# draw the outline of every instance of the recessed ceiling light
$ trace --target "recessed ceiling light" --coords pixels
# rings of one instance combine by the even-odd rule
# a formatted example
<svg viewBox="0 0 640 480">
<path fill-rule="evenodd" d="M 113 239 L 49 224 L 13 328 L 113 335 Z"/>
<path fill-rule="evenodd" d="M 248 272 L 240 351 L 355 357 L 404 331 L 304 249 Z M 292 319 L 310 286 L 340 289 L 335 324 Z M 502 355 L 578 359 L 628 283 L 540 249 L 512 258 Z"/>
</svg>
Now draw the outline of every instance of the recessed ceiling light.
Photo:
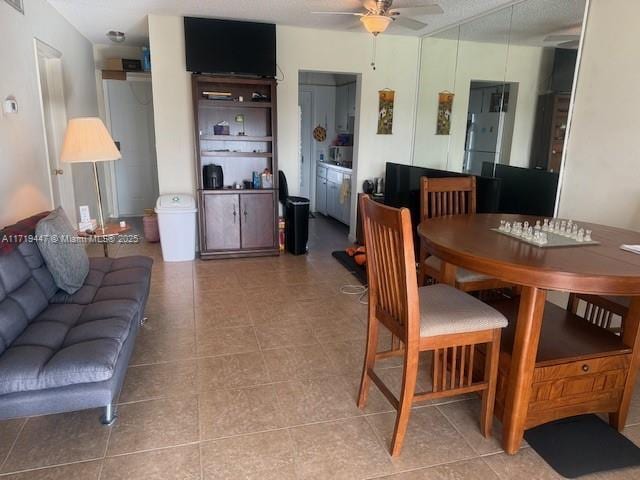
<svg viewBox="0 0 640 480">
<path fill-rule="evenodd" d="M 113 42 L 116 43 L 122 43 L 125 41 L 126 37 L 124 32 L 116 31 L 112 30 L 112 31 L 107 32 L 106 36 Z"/>
</svg>

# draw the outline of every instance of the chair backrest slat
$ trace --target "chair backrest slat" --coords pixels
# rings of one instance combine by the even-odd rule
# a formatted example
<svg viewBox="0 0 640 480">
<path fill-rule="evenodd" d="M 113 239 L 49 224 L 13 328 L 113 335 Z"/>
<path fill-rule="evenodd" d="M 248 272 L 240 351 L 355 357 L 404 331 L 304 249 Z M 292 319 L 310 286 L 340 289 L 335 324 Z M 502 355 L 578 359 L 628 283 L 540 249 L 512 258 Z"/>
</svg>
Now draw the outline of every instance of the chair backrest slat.
<svg viewBox="0 0 640 480">
<path fill-rule="evenodd" d="M 421 177 L 421 193 L 420 197 L 421 213 L 421 219 L 424 220 L 431 218 L 449 215 L 472 214 L 476 213 L 476 180 L 474 176 L 464 177 L 430 178 L 426 177 Z"/>
<path fill-rule="evenodd" d="M 412 228 L 409 210 L 405 208 L 399 209 L 388 207 L 372 200 L 364 194 L 361 198 L 361 208 L 367 253 L 367 269 L 369 284 L 369 303 L 370 315 L 374 315 L 392 332 L 407 344 L 419 342 L 419 308 Z"/>
</svg>

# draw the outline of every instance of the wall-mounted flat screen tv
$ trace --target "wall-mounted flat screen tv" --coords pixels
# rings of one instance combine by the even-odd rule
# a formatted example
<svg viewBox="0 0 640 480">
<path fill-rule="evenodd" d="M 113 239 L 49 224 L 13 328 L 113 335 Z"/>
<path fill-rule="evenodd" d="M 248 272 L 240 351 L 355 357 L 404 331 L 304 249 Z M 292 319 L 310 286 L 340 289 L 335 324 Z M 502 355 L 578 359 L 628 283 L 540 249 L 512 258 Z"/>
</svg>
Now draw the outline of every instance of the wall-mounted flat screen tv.
<svg viewBox="0 0 640 480">
<path fill-rule="evenodd" d="M 274 24 L 235 21 L 202 18 L 184 17 L 186 61 L 186 67 L 188 71 L 197 73 L 247 75 L 266 77 L 275 77 L 276 67 L 276 28 Z"/>
</svg>

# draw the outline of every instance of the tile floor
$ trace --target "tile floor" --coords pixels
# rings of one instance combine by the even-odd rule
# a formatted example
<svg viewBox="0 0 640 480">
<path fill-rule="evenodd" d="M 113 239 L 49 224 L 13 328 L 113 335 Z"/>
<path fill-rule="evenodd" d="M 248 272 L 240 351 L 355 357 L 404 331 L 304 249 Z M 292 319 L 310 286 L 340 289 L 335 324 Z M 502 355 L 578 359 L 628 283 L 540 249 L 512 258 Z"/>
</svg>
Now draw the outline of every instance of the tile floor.
<svg viewBox="0 0 640 480">
<path fill-rule="evenodd" d="M 154 257 L 152 288 L 147 310 L 149 320 L 142 329 L 118 403 L 119 419 L 111 429 L 98 424 L 99 410 L 94 410 L 0 422 L 0 479 L 156 480 L 165 479 L 349 479 L 390 478 L 398 480 L 437 479 L 559 479 L 531 448 L 524 447 L 515 457 L 501 452 L 497 424 L 494 439 L 484 440 L 477 427 L 479 403 L 473 396 L 415 407 L 401 457 L 392 460 L 386 452 L 395 417 L 391 407 L 374 387 L 364 412 L 355 407 L 366 327 L 366 307 L 355 297 L 339 293 L 340 286 L 355 281 L 329 254 L 347 244 L 345 229 L 320 217 L 311 221 L 310 253 L 306 256 L 164 264 L 157 245 L 144 244 L 112 247 L 112 255 L 143 253 Z M 640 445 L 640 395 L 635 395 L 626 435 Z M 398 388 L 402 371 L 396 359 L 381 365 L 380 376 Z M 590 477 L 594 479 L 640 479 L 640 468 Z M 429 388 L 425 358 L 420 388 Z"/>
</svg>

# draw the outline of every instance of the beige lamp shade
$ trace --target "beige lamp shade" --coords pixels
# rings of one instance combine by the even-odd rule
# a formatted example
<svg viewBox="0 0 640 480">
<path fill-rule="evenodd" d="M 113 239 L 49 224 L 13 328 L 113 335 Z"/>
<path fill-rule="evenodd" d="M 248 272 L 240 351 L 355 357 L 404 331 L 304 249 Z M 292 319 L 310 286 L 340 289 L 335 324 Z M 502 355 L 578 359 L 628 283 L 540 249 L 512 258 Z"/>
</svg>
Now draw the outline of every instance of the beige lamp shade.
<svg viewBox="0 0 640 480">
<path fill-rule="evenodd" d="M 61 161 L 70 163 L 112 161 L 120 159 L 121 155 L 106 127 L 100 118 L 94 117 L 72 118 L 68 123 L 61 154 Z"/>
</svg>

